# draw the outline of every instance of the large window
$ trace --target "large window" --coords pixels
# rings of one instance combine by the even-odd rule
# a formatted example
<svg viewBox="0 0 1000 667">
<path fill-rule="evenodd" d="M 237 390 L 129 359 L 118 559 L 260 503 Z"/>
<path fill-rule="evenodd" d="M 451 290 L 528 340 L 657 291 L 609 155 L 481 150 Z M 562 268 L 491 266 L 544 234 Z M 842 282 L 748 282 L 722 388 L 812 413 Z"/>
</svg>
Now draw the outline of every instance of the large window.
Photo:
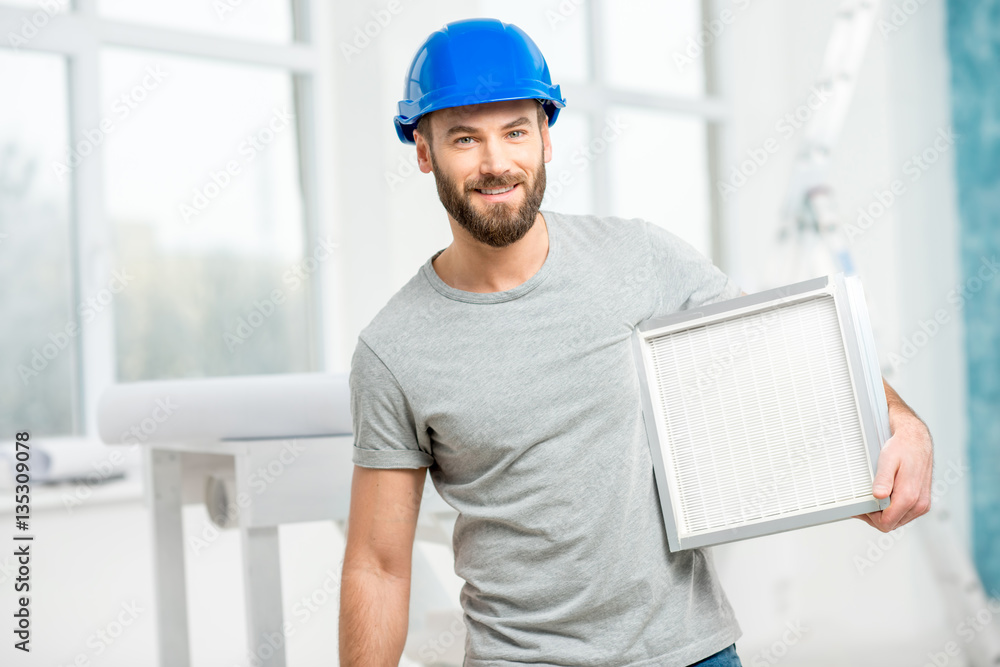
<svg viewBox="0 0 1000 667">
<path fill-rule="evenodd" d="M 282 280 L 285 272 L 303 260 L 304 227 L 299 178 L 292 76 L 283 70 L 110 48 L 100 54 L 104 116 L 121 120 L 106 148 L 104 189 L 106 213 L 114 238 L 114 255 L 131 280 L 115 302 L 116 365 L 120 381 L 186 376 L 311 371 L 307 289 Z M 133 111 L 119 102 L 141 90 Z"/>
<path fill-rule="evenodd" d="M 320 370 L 322 355 L 317 276 L 332 244 L 317 234 L 320 200 L 312 184 L 320 180 L 314 146 L 318 125 L 326 121 L 315 89 L 330 86 L 316 45 L 322 26 L 303 19 L 325 15 L 315 0 L 259 0 L 239 3 L 190 0 L 89 0 L 43 3 L 0 0 L 0 91 L 0 279 L 1 283 L 0 426 L 6 432 L 27 429 L 44 436 L 93 433 L 94 404 L 105 386 L 116 381 Z"/>
<path fill-rule="evenodd" d="M 60 433 L 71 432 L 75 418 L 78 320 L 74 295 L 73 253 L 70 248 L 70 183 L 53 177 L 51 165 L 61 159 L 68 142 L 67 65 L 64 56 L 41 53 L 17 53 L 0 49 L 0 91 L 33 91 L 29 94 L 5 94 L 0 109 L 0 302 L 0 367 L 4 370 L 0 386 L 0 428 L 5 434 L 29 428 Z"/>
</svg>

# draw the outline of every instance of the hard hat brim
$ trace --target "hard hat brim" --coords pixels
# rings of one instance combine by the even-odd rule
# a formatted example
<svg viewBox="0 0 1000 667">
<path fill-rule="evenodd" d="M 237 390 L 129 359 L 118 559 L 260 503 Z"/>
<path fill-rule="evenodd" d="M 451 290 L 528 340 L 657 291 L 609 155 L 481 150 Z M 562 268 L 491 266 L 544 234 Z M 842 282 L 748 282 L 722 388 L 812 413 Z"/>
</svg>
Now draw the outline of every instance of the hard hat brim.
<svg viewBox="0 0 1000 667">
<path fill-rule="evenodd" d="M 398 137 L 405 143 L 414 144 L 413 131 L 422 116 L 433 111 L 449 108 L 523 99 L 536 99 L 542 102 L 549 120 L 549 126 L 554 124 L 560 109 L 566 106 L 558 85 L 549 86 L 522 86 L 508 90 L 493 90 L 481 97 L 469 94 L 465 91 L 452 92 L 444 91 L 435 91 L 434 99 L 430 99 L 431 93 L 416 101 L 404 100 L 399 103 L 399 114 L 393 118 Z"/>
</svg>

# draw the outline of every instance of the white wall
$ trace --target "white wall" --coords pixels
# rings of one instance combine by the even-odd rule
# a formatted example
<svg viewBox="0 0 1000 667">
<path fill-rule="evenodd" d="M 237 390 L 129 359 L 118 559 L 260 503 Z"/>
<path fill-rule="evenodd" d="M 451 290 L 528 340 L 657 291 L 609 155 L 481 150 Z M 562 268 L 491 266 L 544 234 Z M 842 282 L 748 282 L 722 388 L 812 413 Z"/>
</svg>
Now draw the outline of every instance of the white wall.
<svg viewBox="0 0 1000 667">
<path fill-rule="evenodd" d="M 894 33 L 873 32 L 854 100 L 833 159 L 831 180 L 844 223 L 857 225 L 857 210 L 875 201 L 875 192 L 888 189 L 894 178 L 906 184 L 905 192 L 851 245 L 865 287 L 884 374 L 929 425 L 936 441 L 936 470 L 964 465 L 965 407 L 961 316 L 946 302 L 946 295 L 957 283 L 957 218 L 954 196 L 952 148 L 914 182 L 906 169 L 911 155 L 932 146 L 939 128 L 948 128 L 950 121 L 943 2 L 929 1 Z M 761 651 L 782 639 L 788 622 L 801 622 L 808 629 L 780 661 L 785 665 L 922 664 L 928 651 L 939 651 L 954 634 L 954 622 L 943 610 L 932 563 L 924 549 L 921 521 L 897 535 L 885 536 L 856 520 L 716 548 L 717 565 L 747 635 L 738 646 L 746 664 L 769 664 Z M 733 153 L 740 158 L 775 132 L 775 122 L 804 101 L 819 69 L 838 0 L 806 2 L 781 1 L 752 3 L 723 34 L 732 59 Z M 798 134 L 787 141 L 736 195 L 733 272 L 749 291 L 769 285 L 765 278 L 777 253 L 776 229 L 797 146 Z M 947 308 L 951 319 L 911 360 L 894 368 L 890 357 L 939 308 Z M 958 539 L 967 542 L 967 485 L 964 480 L 952 486 L 943 485 L 935 505 L 948 508 Z"/>
</svg>

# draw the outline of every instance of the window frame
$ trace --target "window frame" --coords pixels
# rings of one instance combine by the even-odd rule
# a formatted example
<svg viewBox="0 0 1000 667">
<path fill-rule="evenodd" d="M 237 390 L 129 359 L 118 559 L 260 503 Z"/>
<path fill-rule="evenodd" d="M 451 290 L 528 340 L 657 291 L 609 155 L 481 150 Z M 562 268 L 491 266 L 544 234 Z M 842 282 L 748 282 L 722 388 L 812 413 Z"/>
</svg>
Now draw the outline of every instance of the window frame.
<svg viewBox="0 0 1000 667">
<path fill-rule="evenodd" d="M 210 34 L 115 21 L 99 15 L 96 0 L 75 0 L 65 12 L 49 15 L 47 23 L 27 42 L 12 49 L 7 39 L 0 49 L 57 54 L 66 58 L 70 147 L 76 145 L 88 130 L 99 126 L 101 120 L 100 55 L 104 47 L 119 47 L 242 64 L 272 67 L 288 71 L 292 78 L 295 105 L 300 187 L 302 191 L 304 256 L 311 256 L 320 236 L 336 235 L 330 214 L 336 198 L 329 187 L 322 193 L 318 184 L 331 182 L 330 144 L 333 107 L 331 8 L 321 0 L 289 0 L 293 24 L 293 41 L 287 44 L 229 38 Z M 99 148 L 70 173 L 70 246 L 72 289 L 71 304 L 79 303 L 83 295 L 98 293 L 114 265 L 112 230 L 105 211 L 103 150 Z M 97 440 L 97 406 L 104 389 L 117 382 L 115 338 L 115 302 L 110 303 L 104 316 L 86 322 L 74 311 L 72 316 L 81 330 L 75 341 L 72 432 L 51 438 Z M 332 323 L 338 320 L 332 270 L 320 264 L 309 287 L 310 351 L 313 370 L 329 370 L 330 351 L 337 348 L 340 334 Z M 37 7 L 26 8 L 0 4 L 0 34 L 19 34 L 22 22 L 44 12 Z"/>
<path fill-rule="evenodd" d="M 590 81 L 569 83 L 564 86 L 572 95 L 572 104 L 584 112 L 591 128 L 600 128 L 605 122 L 612 107 L 620 106 L 696 117 L 706 122 L 706 152 L 708 160 L 709 224 L 711 259 L 724 271 L 731 271 L 735 262 L 730 250 L 735 246 L 725 240 L 735 230 L 733 204 L 720 198 L 716 185 L 731 151 L 730 130 L 732 107 L 729 83 L 722 63 L 727 62 L 729 39 L 725 30 L 704 48 L 705 94 L 699 97 L 649 93 L 616 88 L 611 84 L 605 67 L 607 46 L 604 39 L 601 17 L 605 3 L 614 0 L 591 0 L 587 4 L 587 36 L 589 40 L 589 61 Z M 591 189 L 594 194 L 594 214 L 612 216 L 610 192 L 607 185 L 610 181 L 609 160 L 595 160 L 589 171 Z M 703 24 L 708 16 L 717 16 L 725 8 L 721 0 L 692 0 L 699 3 Z"/>
</svg>

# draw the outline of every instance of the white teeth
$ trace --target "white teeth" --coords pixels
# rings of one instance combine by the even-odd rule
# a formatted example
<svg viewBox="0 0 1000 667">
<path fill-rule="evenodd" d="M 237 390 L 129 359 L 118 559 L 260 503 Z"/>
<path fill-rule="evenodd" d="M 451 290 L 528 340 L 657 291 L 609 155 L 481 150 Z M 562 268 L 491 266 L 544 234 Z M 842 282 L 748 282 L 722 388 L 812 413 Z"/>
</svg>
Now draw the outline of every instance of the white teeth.
<svg viewBox="0 0 1000 667">
<path fill-rule="evenodd" d="M 511 190 L 514 186 L 513 185 L 506 188 L 496 189 L 491 190 L 485 189 L 480 190 L 482 193 L 490 195 L 502 194 L 503 193 Z"/>
</svg>

